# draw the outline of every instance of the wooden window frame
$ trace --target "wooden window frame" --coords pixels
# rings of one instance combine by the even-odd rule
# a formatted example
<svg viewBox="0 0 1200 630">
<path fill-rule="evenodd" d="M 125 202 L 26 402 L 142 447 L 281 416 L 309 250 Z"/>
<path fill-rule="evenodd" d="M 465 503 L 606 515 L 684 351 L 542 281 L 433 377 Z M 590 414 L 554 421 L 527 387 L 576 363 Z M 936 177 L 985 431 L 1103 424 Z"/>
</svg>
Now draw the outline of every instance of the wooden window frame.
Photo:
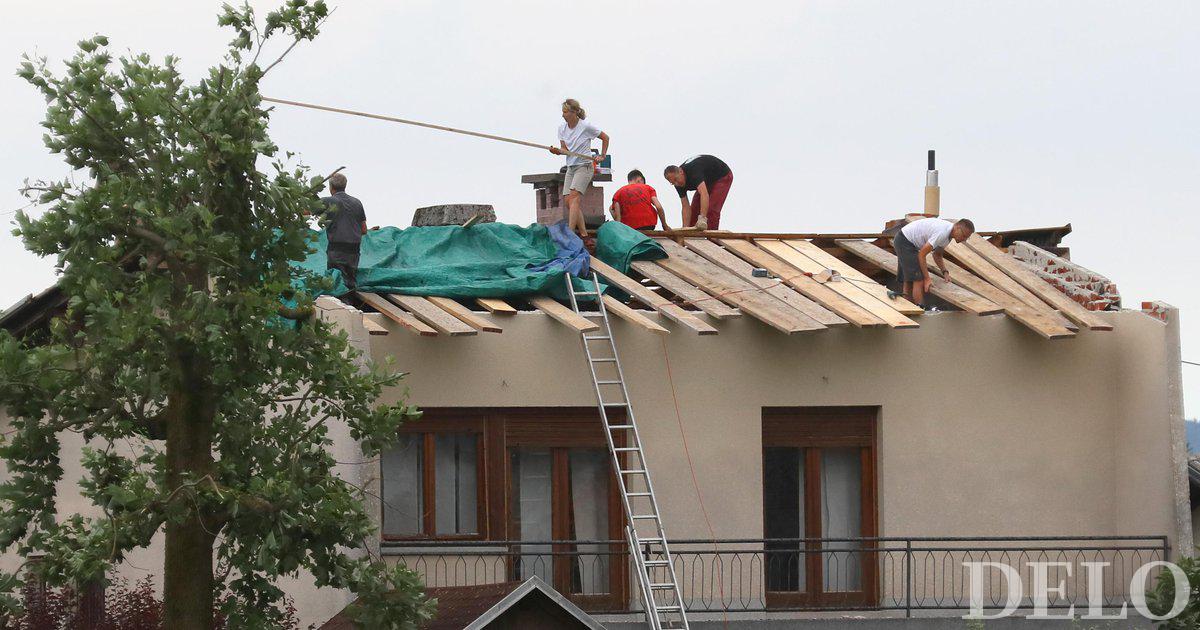
<svg viewBox="0 0 1200 630">
<path fill-rule="evenodd" d="M 451 413 L 444 414 L 436 413 L 431 417 L 427 413 L 421 420 L 402 426 L 399 430 L 400 435 L 418 435 L 422 437 L 422 533 L 401 535 L 383 534 L 382 541 L 427 541 L 431 540 L 462 541 L 487 540 L 487 478 L 486 429 L 484 419 L 473 414 L 465 418 Z M 436 532 L 436 456 L 435 435 L 475 434 L 476 441 L 476 533 L 466 534 L 440 534 Z M 386 484 L 386 477 L 381 468 L 380 481 L 381 487 Z M 386 507 L 381 505 L 381 526 L 385 517 Z"/>
<path fill-rule="evenodd" d="M 805 518 L 804 537 L 821 538 L 820 471 L 820 450 L 824 448 L 859 447 L 861 460 L 861 538 L 872 538 L 878 536 L 878 486 L 876 470 L 879 407 L 848 406 L 838 407 L 764 408 L 762 414 L 762 448 L 785 447 L 804 449 L 805 493 Z M 875 545 L 864 544 L 862 555 L 862 590 L 849 592 L 825 592 L 822 557 L 819 543 L 807 542 L 805 547 L 805 591 L 766 591 L 767 608 L 812 608 L 844 606 L 873 606 L 879 599 L 878 554 L 871 551 Z M 764 531 L 766 526 L 766 501 L 764 496 Z"/>
<path fill-rule="evenodd" d="M 511 467 L 507 465 L 512 450 L 519 447 L 548 448 L 552 455 L 551 529 L 553 540 L 568 540 L 571 524 L 567 516 L 570 512 L 569 497 L 569 448 L 602 448 L 608 455 L 608 443 L 596 408 L 553 408 L 507 412 L 505 420 L 505 502 L 506 524 L 509 540 L 516 541 L 519 536 L 511 506 L 512 490 Z M 593 595 L 570 593 L 570 555 L 554 555 L 551 574 L 554 588 L 585 610 L 613 610 L 627 606 L 629 595 L 629 567 L 622 552 L 625 546 L 619 542 L 612 545 L 614 554 L 610 556 L 609 593 Z M 609 540 L 624 541 L 625 516 L 615 473 L 611 471 L 608 488 Z M 572 552 L 572 545 L 562 544 L 552 546 L 552 553 Z M 609 411 L 610 422 L 618 423 L 625 417 L 620 410 Z M 509 575 L 516 580 L 514 557 L 510 556 Z M 614 441 L 618 447 L 624 444 L 623 436 L 617 434 Z"/>
<path fill-rule="evenodd" d="M 400 434 L 476 433 L 480 436 L 477 495 L 480 533 L 470 535 L 446 535 L 384 536 L 383 540 L 463 540 L 514 541 L 518 538 L 511 512 L 512 483 L 508 458 L 511 448 L 523 446 L 556 449 L 587 447 L 609 449 L 597 407 L 538 407 L 534 408 L 422 408 L 423 418 L 400 427 Z M 625 549 L 623 544 L 614 544 L 610 573 L 610 593 L 601 595 L 568 594 L 569 588 L 559 589 L 561 583 L 553 585 L 584 610 L 612 610 L 626 608 L 630 598 L 629 564 L 622 553 Z M 609 486 L 609 539 L 624 542 L 625 515 L 614 471 Z M 569 531 L 570 524 L 563 516 L 565 510 L 551 509 L 556 522 L 551 524 L 554 533 Z M 560 562 L 553 569 L 552 578 L 569 586 L 569 568 Z M 609 409 L 610 422 L 619 423 L 625 418 L 621 409 Z M 422 483 L 429 478 L 435 458 L 426 457 Z M 428 524 L 436 522 L 435 511 L 424 515 L 424 531 L 434 531 Z M 552 494 L 560 492 L 566 476 L 552 485 Z M 553 551 L 570 551 L 570 545 L 556 545 Z M 624 445 L 624 436 L 616 432 L 616 446 Z M 432 488 L 424 485 L 423 493 L 430 497 Z M 510 555 L 508 572 L 512 576 L 514 569 Z M 620 453 L 622 466 L 626 465 L 626 453 Z M 567 469 L 560 464 L 560 472 Z"/>
</svg>

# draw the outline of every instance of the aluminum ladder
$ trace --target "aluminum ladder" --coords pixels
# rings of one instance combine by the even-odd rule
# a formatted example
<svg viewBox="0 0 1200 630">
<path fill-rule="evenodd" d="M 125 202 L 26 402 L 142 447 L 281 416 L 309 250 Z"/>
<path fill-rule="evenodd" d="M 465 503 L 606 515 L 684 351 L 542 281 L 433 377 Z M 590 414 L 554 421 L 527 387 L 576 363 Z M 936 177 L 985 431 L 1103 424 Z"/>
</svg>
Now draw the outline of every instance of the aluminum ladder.
<svg viewBox="0 0 1200 630">
<path fill-rule="evenodd" d="M 582 343 L 592 379 L 600 413 L 627 520 L 626 535 L 640 587 L 643 607 L 649 627 L 655 630 L 690 629 L 675 569 L 672 560 L 633 411 L 603 299 L 598 290 L 599 284 L 596 274 L 591 272 L 592 291 L 575 291 L 571 274 L 566 274 L 566 287 L 572 310 L 583 317 L 597 320 L 599 331 L 581 333 Z M 581 312 L 579 298 L 587 295 L 595 300 L 596 312 Z M 615 424 L 608 418 L 611 409 L 620 409 L 624 417 Z"/>
</svg>

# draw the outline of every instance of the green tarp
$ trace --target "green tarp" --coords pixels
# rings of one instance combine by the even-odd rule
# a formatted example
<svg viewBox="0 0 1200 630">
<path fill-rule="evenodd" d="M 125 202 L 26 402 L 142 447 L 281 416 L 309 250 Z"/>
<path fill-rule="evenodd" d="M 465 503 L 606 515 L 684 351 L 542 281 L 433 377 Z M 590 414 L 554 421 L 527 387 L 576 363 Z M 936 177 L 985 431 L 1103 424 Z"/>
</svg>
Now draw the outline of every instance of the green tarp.
<svg viewBox="0 0 1200 630">
<path fill-rule="evenodd" d="M 587 255 L 578 239 L 566 233 L 564 224 L 548 227 L 536 224 L 524 227 L 500 223 L 484 223 L 468 228 L 456 226 L 385 228 L 368 232 L 363 238 L 358 275 L 359 291 L 435 296 L 455 298 L 495 297 L 499 298 L 543 294 L 565 298 L 564 272 L 586 269 Z M 623 225 L 609 222 L 602 226 L 597 239 L 597 254 L 603 261 L 627 271 L 629 261 L 641 257 L 658 258 L 666 256 L 661 247 L 640 233 Z M 332 274 L 335 285 L 329 293 L 340 296 L 348 291 L 339 273 L 326 271 L 326 234 L 314 231 L 315 251 L 299 266 L 317 275 Z M 576 279 L 577 289 L 591 287 Z"/>
<path fill-rule="evenodd" d="M 610 221 L 602 224 L 597 233 L 595 256 L 623 273 L 628 273 L 631 262 L 635 260 L 654 260 L 667 258 L 667 253 L 658 243 L 636 230 L 617 221 Z"/>
</svg>

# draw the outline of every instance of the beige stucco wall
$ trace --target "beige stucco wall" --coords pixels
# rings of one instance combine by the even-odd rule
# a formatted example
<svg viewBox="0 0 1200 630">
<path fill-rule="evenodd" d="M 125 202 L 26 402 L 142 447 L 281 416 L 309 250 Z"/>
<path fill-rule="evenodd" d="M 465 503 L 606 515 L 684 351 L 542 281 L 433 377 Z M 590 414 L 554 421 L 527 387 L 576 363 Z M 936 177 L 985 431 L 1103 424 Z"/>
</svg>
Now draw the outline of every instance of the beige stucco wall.
<svg viewBox="0 0 1200 630">
<path fill-rule="evenodd" d="M 843 328 L 788 337 L 748 317 L 721 322 L 719 335 L 700 337 L 667 323 L 673 334 L 663 339 L 619 320 L 613 326 L 669 536 L 676 538 L 709 538 L 685 457 L 665 367 L 668 354 L 700 492 L 717 537 L 762 537 L 761 408 L 771 406 L 880 405 L 878 464 L 881 536 L 949 536 L 1166 534 L 1174 540 L 1175 509 L 1164 360 L 1165 324 L 1138 311 L 1103 314 L 1116 327 L 1114 332 L 1083 332 L 1071 340 L 1046 341 L 1003 316 L 979 317 L 950 312 L 924 315 L 917 330 Z M 394 333 L 371 339 L 375 359 L 393 356 L 416 405 L 432 407 L 479 406 L 587 406 L 595 402 L 577 334 L 537 312 L 499 318 L 505 333 L 467 337 L 417 338 L 377 318 Z"/>
</svg>

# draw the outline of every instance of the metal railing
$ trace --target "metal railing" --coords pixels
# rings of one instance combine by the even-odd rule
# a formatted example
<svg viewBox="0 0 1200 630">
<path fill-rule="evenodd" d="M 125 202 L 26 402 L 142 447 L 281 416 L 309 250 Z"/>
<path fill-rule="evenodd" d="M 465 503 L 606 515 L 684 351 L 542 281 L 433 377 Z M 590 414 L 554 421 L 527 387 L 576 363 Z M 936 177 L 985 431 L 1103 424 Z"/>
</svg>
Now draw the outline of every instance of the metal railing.
<svg viewBox="0 0 1200 630">
<path fill-rule="evenodd" d="M 1112 610 L 1130 602 L 1131 580 L 1137 570 L 1149 562 L 1170 559 L 1166 536 L 1057 536 L 1053 537 L 879 537 L 873 538 L 671 540 L 672 558 L 686 607 L 693 612 L 723 612 L 881 610 L 902 612 L 969 609 L 975 576 L 981 605 L 986 611 L 1004 608 L 1016 576 L 1024 588 L 1018 606 L 1025 609 L 1034 606 L 1029 591 L 1036 569 L 1031 563 L 1054 563 L 1045 569 L 1048 585 L 1063 589 L 1049 598 L 1047 608 L 1087 608 L 1098 594 L 1101 607 Z M 590 540 L 586 541 L 384 541 L 384 552 L 421 574 L 428 586 L 465 586 L 526 579 L 535 574 L 597 614 L 635 611 L 638 593 L 629 573 L 632 561 L 625 541 Z M 1005 564 L 1010 570 L 983 564 L 973 577 L 969 562 Z M 1158 572 L 1151 572 L 1149 588 Z"/>
</svg>

